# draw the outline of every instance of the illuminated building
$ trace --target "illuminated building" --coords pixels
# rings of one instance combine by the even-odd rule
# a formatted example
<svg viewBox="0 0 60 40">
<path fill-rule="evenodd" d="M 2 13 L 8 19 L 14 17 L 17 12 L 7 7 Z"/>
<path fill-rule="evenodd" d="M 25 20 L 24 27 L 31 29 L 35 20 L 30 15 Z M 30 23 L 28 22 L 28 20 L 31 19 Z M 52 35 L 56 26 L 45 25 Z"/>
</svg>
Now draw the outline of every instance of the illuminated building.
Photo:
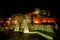
<svg viewBox="0 0 60 40">
<path fill-rule="evenodd" d="M 44 32 L 47 34 L 52 33 L 54 33 L 54 30 L 58 29 L 55 18 L 51 17 L 47 17 L 51 15 L 50 14 L 46 15 L 47 14 L 46 11 L 44 13 L 42 10 L 43 14 L 40 12 L 39 13 L 40 9 L 39 11 L 37 10 L 38 11 L 35 10 L 34 12 L 26 14 L 27 15 L 19 15 L 21 14 L 12 15 L 11 20 L 12 21 L 7 21 L 8 25 L 10 24 L 10 27 L 7 27 L 6 25 L 5 29 L 8 30 L 6 29 L 13 30 L 15 32 L 21 32 L 28 33 L 32 31 L 34 31 L 32 32 L 36 31 L 43 33 L 41 32 L 45 33 Z M 48 33 L 48 32 L 49 32 L 50 33 Z M 52 35 L 53 34 L 51 34 L 51 35 Z"/>
<path fill-rule="evenodd" d="M 47 11 L 45 9 L 44 11 L 42 10 L 43 11 L 39 10 L 35 11 L 37 10 L 34 11 L 25 15 L 19 14 L 12 15 L 10 23 L 10 27 L 8 28 L 11 30 L 18 31 L 22 32 L 20 31 L 24 32 L 37 31 L 35 30 L 43 31 L 50 32 L 54 33 L 55 28 L 58 29 L 58 27 L 57 27 L 55 18 L 51 17 L 48 17 L 51 15 L 45 12 Z M 47 14 L 48 14 L 48 15 L 47 16 Z"/>
<path fill-rule="evenodd" d="M 54 30 L 56 30 L 56 27 L 58 29 L 56 25 L 56 19 L 54 17 L 49 17 L 50 16 L 50 13 L 45 10 L 42 10 L 42 11 L 38 10 L 37 11 L 35 10 L 34 12 L 32 12 L 27 15 L 29 16 L 29 14 L 32 14 L 32 15 L 30 15 L 31 18 L 32 19 L 32 26 L 31 26 L 31 29 L 29 29 L 30 31 L 35 30 L 36 31 L 36 30 L 46 31 L 46 32 L 51 32 L 54 33 Z M 49 14 L 47 15 L 47 14 Z M 40 12 L 39 11 L 40 11 Z"/>
</svg>

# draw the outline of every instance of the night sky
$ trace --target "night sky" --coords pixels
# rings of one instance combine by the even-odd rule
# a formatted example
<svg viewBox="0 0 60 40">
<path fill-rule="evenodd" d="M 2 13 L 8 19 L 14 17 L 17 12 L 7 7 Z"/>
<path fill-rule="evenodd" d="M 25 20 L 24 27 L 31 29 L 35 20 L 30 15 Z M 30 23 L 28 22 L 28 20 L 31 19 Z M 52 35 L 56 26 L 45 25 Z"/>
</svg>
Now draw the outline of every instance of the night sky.
<svg viewBox="0 0 60 40">
<path fill-rule="evenodd" d="M 51 0 L 53 1 L 42 1 L 44 0 L 40 1 L 24 1 L 24 0 L 17 2 L 18 1 L 12 2 L 8 1 L 10 2 L 1 2 L 0 5 L 0 17 L 4 17 L 2 18 L 10 16 L 13 12 L 13 14 L 20 13 L 24 14 L 34 11 L 34 9 L 38 7 L 38 8 L 42 9 L 49 10 L 53 13 L 50 14 L 57 16 L 58 15 L 57 11 L 58 13 L 58 9 L 59 9 L 57 4 L 56 3 L 58 2 Z"/>
</svg>

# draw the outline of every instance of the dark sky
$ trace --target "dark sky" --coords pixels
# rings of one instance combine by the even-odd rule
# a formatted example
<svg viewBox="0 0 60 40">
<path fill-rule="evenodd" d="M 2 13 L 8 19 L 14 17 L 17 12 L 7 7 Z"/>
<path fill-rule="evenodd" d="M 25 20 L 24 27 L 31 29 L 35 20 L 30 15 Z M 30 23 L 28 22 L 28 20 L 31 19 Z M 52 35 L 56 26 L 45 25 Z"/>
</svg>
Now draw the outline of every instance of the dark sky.
<svg viewBox="0 0 60 40">
<path fill-rule="evenodd" d="M 39 1 L 22 1 L 24 0 L 17 2 L 18 1 L 14 2 L 1 2 L 0 5 L 1 6 L 0 9 L 0 16 L 1 14 L 0 18 L 2 16 L 7 17 L 11 15 L 11 13 L 15 13 L 13 14 L 19 13 L 23 13 L 24 14 L 29 12 L 34 11 L 35 8 L 37 7 L 41 9 L 44 9 L 52 11 L 52 14 L 55 15 L 56 15 L 56 10 L 57 12 L 58 7 L 56 3 L 58 2 L 54 1 L 43 1 L 45 0 Z"/>
</svg>

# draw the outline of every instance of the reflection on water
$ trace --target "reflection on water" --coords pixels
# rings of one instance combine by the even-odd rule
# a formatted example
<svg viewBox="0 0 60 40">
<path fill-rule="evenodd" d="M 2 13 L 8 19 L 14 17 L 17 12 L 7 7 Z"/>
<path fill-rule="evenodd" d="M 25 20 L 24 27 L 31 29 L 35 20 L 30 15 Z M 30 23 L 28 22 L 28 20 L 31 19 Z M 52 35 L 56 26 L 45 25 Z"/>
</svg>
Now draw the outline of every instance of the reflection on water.
<svg viewBox="0 0 60 40">
<path fill-rule="evenodd" d="M 22 32 L 18 33 L 20 32 L 10 32 L 9 34 L 8 32 L 8 36 L 6 33 L 6 35 L 2 33 L 1 32 L 0 38 L 1 36 L 2 40 L 4 39 L 5 40 L 47 40 L 47 39 L 37 34 L 23 34 Z"/>
</svg>

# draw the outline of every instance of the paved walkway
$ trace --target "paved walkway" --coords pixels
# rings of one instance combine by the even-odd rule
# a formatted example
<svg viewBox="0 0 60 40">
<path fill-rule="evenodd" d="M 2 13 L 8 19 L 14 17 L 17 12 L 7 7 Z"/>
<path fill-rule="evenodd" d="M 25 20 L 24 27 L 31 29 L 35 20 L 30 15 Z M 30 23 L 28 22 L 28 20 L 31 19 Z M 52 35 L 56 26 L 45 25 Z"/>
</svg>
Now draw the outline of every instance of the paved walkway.
<svg viewBox="0 0 60 40">
<path fill-rule="evenodd" d="M 35 33 L 36 34 L 32 33 L 33 34 L 29 33 L 31 34 L 27 33 L 29 34 L 25 34 L 21 32 L 11 32 L 7 35 L 8 34 L 4 35 L 1 33 L 0 38 L 1 36 L 1 40 L 47 40 L 47 39 L 40 35 Z M 3 35 L 3 36 L 2 37 L 2 35 Z"/>
<path fill-rule="evenodd" d="M 53 38 L 47 35 L 40 32 L 26 32 L 31 34 L 34 33 L 39 34 L 40 35 L 46 38 L 46 39 L 53 40 Z"/>
</svg>

